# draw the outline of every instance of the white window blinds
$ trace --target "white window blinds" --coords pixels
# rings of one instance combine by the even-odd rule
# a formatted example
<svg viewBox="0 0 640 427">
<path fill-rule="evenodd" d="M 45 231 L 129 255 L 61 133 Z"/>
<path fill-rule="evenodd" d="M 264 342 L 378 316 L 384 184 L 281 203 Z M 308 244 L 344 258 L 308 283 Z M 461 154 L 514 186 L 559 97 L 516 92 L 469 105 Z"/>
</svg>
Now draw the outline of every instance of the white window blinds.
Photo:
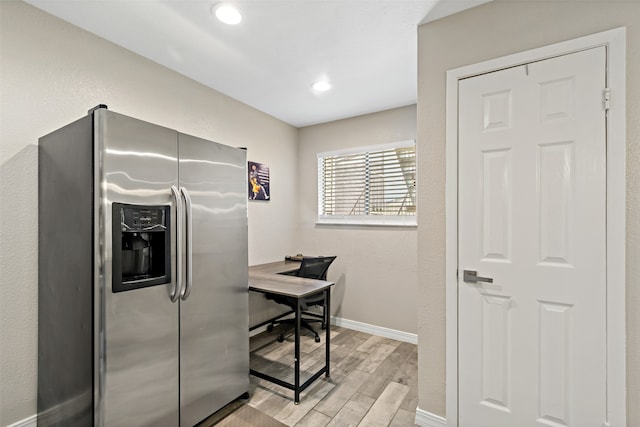
<svg viewBox="0 0 640 427">
<path fill-rule="evenodd" d="M 401 224 L 411 225 L 415 224 L 416 206 L 415 198 L 416 164 L 415 144 L 412 140 L 389 145 L 345 152 L 325 153 L 318 155 L 318 177 L 319 199 L 318 222 L 333 222 L 362 223 Z"/>
</svg>

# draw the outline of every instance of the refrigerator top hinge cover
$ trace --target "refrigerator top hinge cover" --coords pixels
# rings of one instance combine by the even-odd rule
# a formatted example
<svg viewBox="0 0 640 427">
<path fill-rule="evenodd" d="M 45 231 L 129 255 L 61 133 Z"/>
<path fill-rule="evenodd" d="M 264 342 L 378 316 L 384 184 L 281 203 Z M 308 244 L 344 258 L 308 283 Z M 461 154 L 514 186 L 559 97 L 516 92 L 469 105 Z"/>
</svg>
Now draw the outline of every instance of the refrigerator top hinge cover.
<svg viewBox="0 0 640 427">
<path fill-rule="evenodd" d="M 98 105 L 88 110 L 87 114 L 89 115 L 93 114 L 95 110 L 102 109 L 108 109 L 108 106 L 105 104 L 98 104 Z"/>
</svg>

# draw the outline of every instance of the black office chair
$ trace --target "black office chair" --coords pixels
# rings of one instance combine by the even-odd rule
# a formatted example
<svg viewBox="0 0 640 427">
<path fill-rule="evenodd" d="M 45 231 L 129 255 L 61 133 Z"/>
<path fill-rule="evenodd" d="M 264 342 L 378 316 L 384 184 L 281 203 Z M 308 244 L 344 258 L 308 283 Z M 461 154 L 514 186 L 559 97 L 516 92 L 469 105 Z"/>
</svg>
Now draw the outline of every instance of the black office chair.
<svg viewBox="0 0 640 427">
<path fill-rule="evenodd" d="M 326 329 L 326 323 L 329 319 L 330 314 L 326 312 L 325 305 L 325 297 L 324 292 L 304 298 L 300 301 L 301 307 L 301 326 L 307 329 L 313 333 L 315 337 L 315 342 L 320 342 L 320 338 L 318 332 L 309 324 L 312 322 L 321 322 L 322 329 Z M 299 269 L 284 274 L 313 279 L 326 280 L 327 271 L 332 262 L 335 260 L 336 256 L 321 257 L 306 257 L 302 259 Z M 278 295 L 267 294 L 267 298 L 277 303 L 287 305 L 295 313 L 296 302 L 295 298 Z M 294 319 L 283 319 L 272 321 L 267 330 L 271 332 L 276 324 L 288 324 L 293 325 Z M 323 306 L 322 314 L 307 311 L 309 307 L 315 306 Z M 284 335 L 288 330 L 280 333 L 278 339 L 279 343 L 284 341 Z"/>
</svg>

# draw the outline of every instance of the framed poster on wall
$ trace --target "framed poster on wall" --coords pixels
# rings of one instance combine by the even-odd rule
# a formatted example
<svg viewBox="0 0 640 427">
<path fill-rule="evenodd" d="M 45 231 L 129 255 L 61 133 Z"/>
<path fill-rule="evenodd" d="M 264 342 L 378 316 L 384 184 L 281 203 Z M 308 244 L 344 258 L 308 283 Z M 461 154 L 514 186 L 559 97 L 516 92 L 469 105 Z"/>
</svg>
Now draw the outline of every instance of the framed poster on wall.
<svg viewBox="0 0 640 427">
<path fill-rule="evenodd" d="M 249 200 L 261 200 L 265 201 L 270 200 L 270 172 L 268 166 L 261 163 L 249 161 L 248 164 L 248 196 Z"/>
</svg>

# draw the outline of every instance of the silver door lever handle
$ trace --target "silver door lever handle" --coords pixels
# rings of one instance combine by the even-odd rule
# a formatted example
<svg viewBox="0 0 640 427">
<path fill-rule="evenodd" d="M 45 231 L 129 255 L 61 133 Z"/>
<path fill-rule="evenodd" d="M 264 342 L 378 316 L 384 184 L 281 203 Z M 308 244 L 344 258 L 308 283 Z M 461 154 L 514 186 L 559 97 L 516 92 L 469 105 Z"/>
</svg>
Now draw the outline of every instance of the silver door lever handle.
<svg viewBox="0 0 640 427">
<path fill-rule="evenodd" d="M 493 278 L 481 277 L 477 275 L 477 271 L 469 270 L 464 270 L 463 273 L 463 281 L 466 282 L 475 283 L 480 282 L 493 283 Z"/>
</svg>

